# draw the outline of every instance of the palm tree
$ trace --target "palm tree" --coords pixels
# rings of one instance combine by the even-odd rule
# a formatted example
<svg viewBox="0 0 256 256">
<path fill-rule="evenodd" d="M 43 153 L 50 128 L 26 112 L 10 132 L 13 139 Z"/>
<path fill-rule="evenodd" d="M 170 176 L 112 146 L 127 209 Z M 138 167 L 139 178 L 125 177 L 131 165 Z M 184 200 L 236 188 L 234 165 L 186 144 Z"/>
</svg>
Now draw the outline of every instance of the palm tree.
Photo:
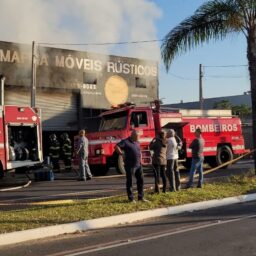
<svg viewBox="0 0 256 256">
<path fill-rule="evenodd" d="M 245 35 L 247 42 L 247 52 L 248 66 L 250 78 L 252 107 L 253 136 L 254 148 L 256 148 L 256 0 L 212 0 L 203 4 L 196 10 L 194 14 L 183 21 L 169 32 L 164 39 L 161 48 L 161 52 L 164 63 L 167 70 L 168 71 L 173 60 L 177 55 L 199 45 L 209 42 L 211 40 L 222 40 L 232 33 L 242 33 Z M 255 172 L 256 170 L 256 150 L 254 153 L 254 160 Z"/>
</svg>

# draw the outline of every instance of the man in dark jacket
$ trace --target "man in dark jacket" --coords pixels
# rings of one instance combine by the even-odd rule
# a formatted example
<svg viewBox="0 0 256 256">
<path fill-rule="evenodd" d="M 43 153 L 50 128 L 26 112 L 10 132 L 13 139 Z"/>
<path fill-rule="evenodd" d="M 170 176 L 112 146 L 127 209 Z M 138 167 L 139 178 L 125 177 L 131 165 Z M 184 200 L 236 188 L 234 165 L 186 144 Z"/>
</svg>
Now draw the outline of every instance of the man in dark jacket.
<svg viewBox="0 0 256 256">
<path fill-rule="evenodd" d="M 55 134 L 51 134 L 49 138 L 50 138 L 49 157 L 50 156 L 51 161 L 54 170 L 58 170 L 59 172 L 59 166 L 60 150 L 60 144 L 58 140 L 57 141 L 57 136 Z"/>
<path fill-rule="evenodd" d="M 203 157 L 204 140 L 201 135 L 201 131 L 198 127 L 195 132 L 195 138 L 190 145 L 189 148 L 192 149 L 192 160 L 189 178 L 189 181 L 186 187 L 189 188 L 193 187 L 193 183 L 194 177 L 195 172 L 198 171 L 199 173 L 199 178 L 197 187 L 200 188 L 202 187 L 203 181 L 203 167 L 204 155 Z"/>
<path fill-rule="evenodd" d="M 132 174 L 134 173 L 137 180 L 138 200 L 143 202 L 147 202 L 149 200 L 144 199 L 144 194 L 143 189 L 144 185 L 143 172 L 141 164 L 141 154 L 140 145 L 138 141 L 139 136 L 137 131 L 133 130 L 131 133 L 131 136 L 119 142 L 115 147 L 116 152 L 120 155 L 124 156 L 124 160 L 126 175 L 126 186 L 128 198 L 130 202 L 135 202 L 133 194 L 132 183 Z"/>
<path fill-rule="evenodd" d="M 71 142 L 67 133 L 63 133 L 61 136 L 62 140 L 62 153 L 65 166 L 65 170 L 68 171 L 72 170 L 71 169 L 71 161 L 72 149 Z"/>
<path fill-rule="evenodd" d="M 166 163 L 167 165 L 166 154 L 167 144 L 166 133 L 165 131 L 161 131 L 157 137 L 152 140 L 149 146 L 150 150 L 154 151 L 153 152 L 152 161 L 154 174 L 155 180 L 155 193 L 159 193 L 160 191 L 159 187 L 160 181 L 160 177 L 161 175 L 163 186 L 163 191 L 165 194 L 166 190 Z"/>
</svg>

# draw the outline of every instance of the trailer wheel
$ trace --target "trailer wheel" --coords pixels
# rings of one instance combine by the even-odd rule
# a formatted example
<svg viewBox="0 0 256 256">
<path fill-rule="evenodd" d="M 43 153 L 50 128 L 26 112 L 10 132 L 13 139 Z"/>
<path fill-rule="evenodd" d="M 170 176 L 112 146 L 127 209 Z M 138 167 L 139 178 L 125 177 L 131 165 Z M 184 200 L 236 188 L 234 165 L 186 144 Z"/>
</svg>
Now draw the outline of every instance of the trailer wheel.
<svg viewBox="0 0 256 256">
<path fill-rule="evenodd" d="M 4 177 L 4 172 L 3 167 L 1 161 L 0 164 L 0 179 L 3 179 Z"/>
<path fill-rule="evenodd" d="M 90 166 L 91 173 L 95 176 L 105 176 L 107 173 L 109 169 L 109 166 L 105 165 L 92 165 L 94 166 Z"/>
<path fill-rule="evenodd" d="M 15 147 L 9 146 L 9 160 L 11 161 L 15 161 L 16 160 L 16 156 L 14 148 Z"/>
<path fill-rule="evenodd" d="M 216 158 L 217 165 L 220 165 L 230 161 L 233 160 L 233 155 L 232 151 L 230 147 L 226 145 L 224 145 L 219 147 L 218 148 Z M 226 168 L 230 165 L 226 165 L 225 167 L 222 168 Z"/>
<path fill-rule="evenodd" d="M 119 174 L 125 174 L 126 172 L 124 167 L 124 163 L 123 156 L 119 155 L 117 157 L 116 169 Z"/>
</svg>

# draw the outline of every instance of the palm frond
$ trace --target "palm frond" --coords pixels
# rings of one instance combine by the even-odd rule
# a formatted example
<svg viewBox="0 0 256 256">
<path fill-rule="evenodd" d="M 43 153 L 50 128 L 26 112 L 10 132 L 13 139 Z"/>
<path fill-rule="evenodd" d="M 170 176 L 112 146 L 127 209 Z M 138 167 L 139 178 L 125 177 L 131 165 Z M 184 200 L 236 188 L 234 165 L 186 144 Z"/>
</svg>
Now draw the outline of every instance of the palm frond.
<svg viewBox="0 0 256 256">
<path fill-rule="evenodd" d="M 243 18 L 240 14 L 240 9 L 238 5 L 236 0 L 214 0 L 206 3 L 199 7 L 193 15 L 186 19 L 168 33 L 164 39 L 161 49 L 162 56 L 166 69 L 169 70 L 170 65 L 175 56 L 181 53 L 206 42 L 208 42 L 212 39 L 218 40 L 220 39 L 224 39 L 228 33 L 233 32 L 241 31 L 243 27 L 244 22 Z"/>
</svg>

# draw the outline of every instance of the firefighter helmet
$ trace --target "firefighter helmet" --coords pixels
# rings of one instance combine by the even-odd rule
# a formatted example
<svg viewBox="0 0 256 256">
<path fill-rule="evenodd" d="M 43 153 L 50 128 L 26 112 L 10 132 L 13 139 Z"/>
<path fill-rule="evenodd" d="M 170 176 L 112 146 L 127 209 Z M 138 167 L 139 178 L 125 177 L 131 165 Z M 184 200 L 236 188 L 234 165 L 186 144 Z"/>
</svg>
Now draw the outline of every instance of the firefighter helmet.
<svg viewBox="0 0 256 256">
<path fill-rule="evenodd" d="M 56 134 L 51 134 L 49 137 L 51 141 L 55 141 L 57 138 Z"/>
<path fill-rule="evenodd" d="M 61 136 L 62 141 L 63 140 L 65 140 L 69 139 L 69 135 L 67 133 L 63 133 Z"/>
</svg>

